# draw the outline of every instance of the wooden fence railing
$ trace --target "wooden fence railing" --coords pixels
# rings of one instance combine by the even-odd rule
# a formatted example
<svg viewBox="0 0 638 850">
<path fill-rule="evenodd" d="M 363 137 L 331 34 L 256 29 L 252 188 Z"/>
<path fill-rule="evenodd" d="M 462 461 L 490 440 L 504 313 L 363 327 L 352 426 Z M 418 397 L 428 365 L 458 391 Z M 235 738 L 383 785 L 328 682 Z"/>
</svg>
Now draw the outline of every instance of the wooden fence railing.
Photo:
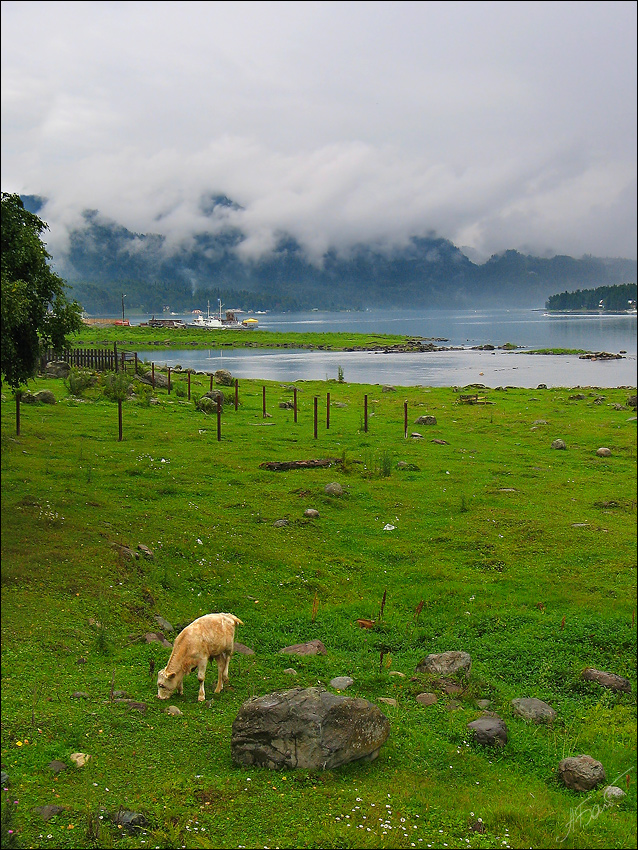
<svg viewBox="0 0 638 850">
<path fill-rule="evenodd" d="M 65 349 L 61 351 L 47 350 L 41 356 L 41 372 L 45 371 L 46 363 L 53 360 L 64 360 L 73 366 L 87 368 L 96 371 L 117 371 L 127 368 L 131 363 L 137 373 L 137 353 L 131 352 L 118 352 L 115 343 L 113 349 L 96 349 L 92 348 L 82 349 Z"/>
</svg>

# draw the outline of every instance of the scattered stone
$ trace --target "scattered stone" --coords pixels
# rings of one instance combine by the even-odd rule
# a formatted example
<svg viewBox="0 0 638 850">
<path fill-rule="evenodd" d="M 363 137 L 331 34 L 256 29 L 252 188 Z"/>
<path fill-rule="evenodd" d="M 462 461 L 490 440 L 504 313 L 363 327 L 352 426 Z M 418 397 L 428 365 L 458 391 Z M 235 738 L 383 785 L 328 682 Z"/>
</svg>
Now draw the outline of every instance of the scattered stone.
<svg viewBox="0 0 638 850">
<path fill-rule="evenodd" d="M 285 519 L 278 519 L 280 520 L 276 520 L 273 524 L 273 527 L 278 528 L 285 527 L 289 525 L 289 520 Z"/>
<path fill-rule="evenodd" d="M 565 785 L 573 790 L 580 791 L 590 791 L 606 779 L 602 764 L 588 755 L 580 755 L 563 759 L 558 765 L 558 774 Z"/>
<path fill-rule="evenodd" d="M 118 554 L 122 559 L 131 561 L 138 560 L 140 556 L 138 552 L 131 549 L 131 548 L 115 542 L 111 543 L 111 547 L 117 550 Z"/>
<path fill-rule="evenodd" d="M 610 449 L 606 447 L 601 447 L 596 450 L 596 455 L 600 457 L 611 457 L 611 453 L 612 454 Z"/>
<path fill-rule="evenodd" d="M 423 435 L 421 433 L 417 432 L 412 432 L 410 435 L 411 438 L 418 439 L 422 439 L 423 437 Z"/>
<path fill-rule="evenodd" d="M 144 702 L 139 702 L 129 699 L 117 699 L 113 702 L 124 704 L 130 709 L 139 711 L 141 713 L 145 713 L 147 710 L 147 706 Z"/>
<path fill-rule="evenodd" d="M 534 427 L 535 426 L 543 426 L 548 424 L 547 420 L 542 419 L 538 419 L 533 422 Z"/>
<path fill-rule="evenodd" d="M 285 668 L 283 672 L 288 675 L 296 676 L 297 675 L 297 671 L 293 668 Z"/>
<path fill-rule="evenodd" d="M 467 728 L 472 731 L 476 743 L 487 746 L 493 746 L 502 747 L 507 743 L 508 735 L 508 731 L 505 723 L 497 714 L 485 715 L 467 724 Z"/>
<path fill-rule="evenodd" d="M 579 394 L 572 395 L 567 398 L 570 400 L 583 400 L 587 397 L 583 394 L 581 393 L 577 393 Z"/>
<path fill-rule="evenodd" d="M 567 447 L 565 443 L 562 439 L 556 439 L 551 443 L 551 448 L 559 450 L 565 450 Z"/>
<path fill-rule="evenodd" d="M 294 402 L 286 401 L 282 401 L 284 402 L 279 402 L 279 408 L 282 409 L 290 410 L 294 410 Z"/>
<path fill-rule="evenodd" d="M 389 392 L 396 392 L 396 388 L 394 386 L 386 385 L 382 387 L 382 392 L 386 393 Z"/>
<path fill-rule="evenodd" d="M 54 361 L 50 361 L 46 364 L 45 371 L 45 376 L 48 378 L 67 378 L 70 372 L 71 368 L 70 364 L 62 360 L 56 360 Z"/>
<path fill-rule="evenodd" d="M 447 682 L 443 684 L 443 689 L 445 694 L 449 695 L 462 693 L 464 689 L 459 683 Z"/>
<path fill-rule="evenodd" d="M 253 655 L 255 654 L 254 650 L 248 647 L 243 644 L 238 642 L 234 642 L 234 652 L 239 654 L 246 655 Z"/>
<path fill-rule="evenodd" d="M 436 425 L 437 423 L 436 417 L 433 415 L 422 415 L 417 418 L 414 422 L 414 424 L 429 425 Z"/>
<path fill-rule="evenodd" d="M 304 510 L 304 516 L 311 518 L 318 518 L 319 516 L 319 511 L 315 509 L 311 508 Z"/>
<path fill-rule="evenodd" d="M 489 709 L 490 705 L 491 705 L 491 701 L 487 699 L 478 699 L 480 700 L 476 700 L 476 706 L 480 709 L 485 710 Z"/>
<path fill-rule="evenodd" d="M 67 765 L 59 760 L 53 760 L 48 765 L 49 769 L 55 774 L 57 774 L 67 769 Z"/>
<path fill-rule="evenodd" d="M 160 642 L 163 646 L 167 647 L 171 647 L 172 645 L 165 637 L 162 633 L 146 633 L 144 636 L 146 643 L 156 642 L 156 641 Z"/>
<path fill-rule="evenodd" d="M 584 680 L 596 682 L 601 685 L 615 691 L 631 693 L 631 684 L 629 680 L 616 674 L 597 670 L 589 667 L 584 669 L 581 675 Z"/>
<path fill-rule="evenodd" d="M 48 390 L 40 390 L 34 394 L 35 399 L 36 403 L 49 404 L 53 405 L 57 404 L 55 396 L 52 391 Z"/>
<path fill-rule="evenodd" d="M 542 383 L 537 386 L 537 389 L 547 389 L 547 385 L 543 383 Z"/>
<path fill-rule="evenodd" d="M 154 619 L 163 630 L 169 632 L 169 633 L 175 631 L 175 630 L 172 624 L 160 615 L 155 615 Z"/>
<path fill-rule="evenodd" d="M 338 677 L 334 678 L 330 681 L 330 686 L 338 690 L 345 690 L 352 685 L 354 681 L 351 677 L 345 676 Z"/>
<path fill-rule="evenodd" d="M 605 787 L 603 791 L 603 795 L 606 802 L 618 801 L 626 797 L 626 792 L 616 786 L 610 785 Z"/>
<path fill-rule="evenodd" d="M 416 696 L 416 701 L 425 706 L 429 706 L 437 703 L 438 699 L 437 694 L 433 693 L 424 692 Z"/>
<path fill-rule="evenodd" d="M 90 759 L 90 755 L 83 753 L 78 752 L 70 754 L 70 759 L 75 763 L 78 768 L 82 768 Z"/>
<path fill-rule="evenodd" d="M 305 643 L 293 645 L 286 647 L 280 650 L 280 654 L 291 654 L 303 656 L 310 655 L 326 655 L 327 653 L 324 645 L 318 638 Z"/>
<path fill-rule="evenodd" d="M 119 699 L 124 700 L 131 699 L 130 695 L 125 691 L 121 690 L 115 690 L 113 693 L 113 698 L 115 699 Z"/>
<path fill-rule="evenodd" d="M 391 676 L 403 678 L 406 678 L 405 674 L 400 671 L 389 671 L 388 675 Z"/>
<path fill-rule="evenodd" d="M 475 832 L 481 834 L 485 834 L 486 830 L 485 824 L 481 820 L 477 820 L 469 826 L 470 831 Z"/>
<path fill-rule="evenodd" d="M 324 492 L 329 495 L 339 496 L 343 494 L 343 488 L 338 482 L 333 482 L 326 485 L 324 489 Z"/>
<path fill-rule="evenodd" d="M 290 690 L 268 694 L 245 702 L 233 722 L 231 738 L 231 754 L 234 763 L 273 769 L 296 768 L 311 770 L 331 770 L 341 765 L 363 759 L 370 762 L 376 758 L 390 731 L 390 722 L 377 706 L 365 700 L 334 694 L 319 688 L 296 688 Z"/>
<path fill-rule="evenodd" d="M 231 373 L 227 370 L 223 369 L 219 369 L 214 372 L 214 378 L 216 383 L 222 386 L 234 386 L 234 380 Z"/>
<path fill-rule="evenodd" d="M 86 692 L 78 691 L 76 691 L 71 694 L 71 698 L 76 699 L 90 699 L 90 695 Z"/>
<path fill-rule="evenodd" d="M 420 471 L 420 467 L 417 465 L 412 463 L 408 463 L 404 461 L 399 461 L 396 466 L 397 470 L 406 471 Z"/>
<path fill-rule="evenodd" d="M 442 653 L 434 654 L 430 654 L 417 665 L 416 672 L 426 672 L 444 675 L 460 674 L 469 679 L 471 667 L 471 657 L 468 653 L 460 651 L 448 651 Z"/>
<path fill-rule="evenodd" d="M 438 445 L 448 445 L 450 444 L 446 441 L 441 439 L 432 439 L 431 442 Z"/>
<path fill-rule="evenodd" d="M 165 713 L 171 716 L 183 716 L 183 714 L 180 709 L 176 706 L 170 705 L 165 711 Z"/>
<path fill-rule="evenodd" d="M 115 824 L 131 831 L 147 828 L 149 823 L 146 817 L 140 813 L 127 810 L 118 810 L 116 813 L 108 815 L 109 820 Z"/>
<path fill-rule="evenodd" d="M 392 698 L 382 697 L 378 697 L 378 701 L 382 703 L 393 707 L 397 707 L 398 703 L 396 699 Z"/>
<path fill-rule="evenodd" d="M 0 773 L 0 783 L 2 787 L 5 787 L 9 785 L 9 775 L 6 771 L 2 770 Z"/>
<path fill-rule="evenodd" d="M 556 717 L 556 712 L 550 705 L 536 698 L 515 698 L 511 702 L 513 714 L 536 723 L 552 723 Z"/>
<path fill-rule="evenodd" d="M 154 554 L 152 550 L 144 544 L 138 544 L 137 548 L 147 560 L 154 560 Z"/>
<path fill-rule="evenodd" d="M 46 822 L 66 810 L 63 806 L 52 804 L 49 805 L 34 807 L 33 811 L 40 815 L 45 822 Z"/>
</svg>

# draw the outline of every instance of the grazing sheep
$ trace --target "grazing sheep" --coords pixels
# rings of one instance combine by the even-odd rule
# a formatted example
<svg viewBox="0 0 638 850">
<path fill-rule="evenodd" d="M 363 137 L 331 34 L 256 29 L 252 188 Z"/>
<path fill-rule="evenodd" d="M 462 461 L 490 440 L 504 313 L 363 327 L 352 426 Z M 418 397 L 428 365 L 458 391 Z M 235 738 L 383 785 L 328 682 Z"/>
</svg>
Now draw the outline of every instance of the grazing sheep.
<svg viewBox="0 0 638 850">
<path fill-rule="evenodd" d="M 198 618 L 183 629 L 175 640 L 172 652 L 166 667 L 158 672 L 157 685 L 159 699 L 169 699 L 175 690 L 183 695 L 183 680 L 185 675 L 197 667 L 197 677 L 200 684 L 198 697 L 198 701 L 205 701 L 204 685 L 206 669 L 209 659 L 217 661 L 218 671 L 218 679 L 215 693 L 221 692 L 224 682 L 228 682 L 228 667 L 234 648 L 234 634 L 236 624 L 243 625 L 242 621 L 231 613 L 211 613 Z"/>
</svg>

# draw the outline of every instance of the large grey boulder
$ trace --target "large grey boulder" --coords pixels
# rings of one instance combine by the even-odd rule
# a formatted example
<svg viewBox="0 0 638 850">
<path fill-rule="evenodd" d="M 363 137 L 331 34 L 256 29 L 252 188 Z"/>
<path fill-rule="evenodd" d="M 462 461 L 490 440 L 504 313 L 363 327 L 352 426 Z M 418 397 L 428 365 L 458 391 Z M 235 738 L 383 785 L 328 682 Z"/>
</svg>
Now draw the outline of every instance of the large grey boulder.
<svg viewBox="0 0 638 850">
<path fill-rule="evenodd" d="M 605 772 L 601 763 L 588 755 L 581 755 L 565 758 L 559 763 L 558 774 L 565 785 L 573 790 L 580 791 L 588 791 L 605 781 Z"/>
<path fill-rule="evenodd" d="M 295 688 L 258 697 L 244 703 L 232 724 L 231 753 L 234 764 L 266 767 L 272 769 L 300 768 L 309 770 L 320 769 L 332 769 L 355 760 L 374 760 L 389 734 L 390 722 L 377 706 L 363 699 L 334 694 L 319 688 Z"/>
<path fill-rule="evenodd" d="M 430 654 L 417 665 L 416 672 L 426 672 L 441 675 L 447 675 L 460 674 L 469 679 L 471 667 L 471 657 L 468 653 L 461 651 L 448 651 L 442 653 L 434 654 Z"/>
</svg>

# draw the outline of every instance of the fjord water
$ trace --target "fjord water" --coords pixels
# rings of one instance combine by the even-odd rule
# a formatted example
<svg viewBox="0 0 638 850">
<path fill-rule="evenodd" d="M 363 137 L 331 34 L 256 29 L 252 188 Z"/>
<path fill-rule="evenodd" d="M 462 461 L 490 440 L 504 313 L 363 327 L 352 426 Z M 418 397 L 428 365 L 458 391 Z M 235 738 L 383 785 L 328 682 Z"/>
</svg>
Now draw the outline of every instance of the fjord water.
<svg viewBox="0 0 638 850">
<path fill-rule="evenodd" d="M 150 350 L 138 351 L 138 356 L 159 365 L 179 366 L 207 372 L 226 367 L 235 377 L 285 381 L 335 379 L 341 366 L 345 381 L 356 383 L 437 386 L 460 386 L 474 382 L 492 386 L 535 387 L 539 384 L 570 387 L 581 386 L 604 387 L 636 385 L 636 316 L 612 314 L 548 314 L 541 310 L 519 309 L 492 309 L 475 311 L 411 310 L 344 312 L 269 313 L 258 316 L 260 329 L 276 332 L 334 332 L 381 333 L 412 336 L 435 341 L 435 345 L 462 347 L 463 350 L 416 353 L 335 352 L 299 349 L 184 350 L 164 352 Z M 617 353 L 626 352 L 621 360 L 581 360 L 575 355 L 535 355 L 520 351 L 475 351 L 471 346 L 486 345 L 501 346 L 509 342 L 525 349 L 556 348 Z M 258 335 L 260 330 L 246 331 L 247 335 Z M 193 317 L 181 315 L 188 323 Z"/>
</svg>

